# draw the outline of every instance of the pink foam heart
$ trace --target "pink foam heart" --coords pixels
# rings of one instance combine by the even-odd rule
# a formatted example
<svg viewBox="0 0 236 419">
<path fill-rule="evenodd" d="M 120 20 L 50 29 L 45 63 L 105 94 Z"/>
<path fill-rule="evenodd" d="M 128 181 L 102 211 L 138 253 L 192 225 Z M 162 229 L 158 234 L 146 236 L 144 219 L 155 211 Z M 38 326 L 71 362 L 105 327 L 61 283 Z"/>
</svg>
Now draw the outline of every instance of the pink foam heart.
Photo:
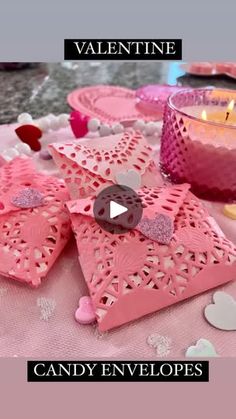
<svg viewBox="0 0 236 419">
<path fill-rule="evenodd" d="M 75 318 L 78 323 L 83 324 L 89 324 L 93 323 L 96 319 L 96 316 L 93 307 L 91 298 L 88 296 L 83 296 L 82 298 L 81 296 L 79 303 L 79 307 L 76 311 L 75 314 Z"/>
<path fill-rule="evenodd" d="M 170 217 L 164 214 L 158 214 L 155 218 L 151 219 L 150 219 L 146 217 L 142 219 L 138 226 L 139 231 L 147 237 L 162 244 L 169 244 L 170 241 L 173 235 L 173 223 Z"/>
<path fill-rule="evenodd" d="M 186 357 L 191 357 L 198 358 L 202 357 L 206 358 L 211 357 L 217 357 L 218 355 L 213 344 L 208 340 L 203 338 L 200 338 L 196 343 L 196 345 L 190 346 L 187 350 L 185 354 Z"/>
<path fill-rule="evenodd" d="M 83 116 L 79 111 L 72 111 L 69 119 L 71 128 L 76 138 L 80 138 L 85 136 L 88 132 L 88 122 L 89 118 L 87 116 Z"/>
</svg>

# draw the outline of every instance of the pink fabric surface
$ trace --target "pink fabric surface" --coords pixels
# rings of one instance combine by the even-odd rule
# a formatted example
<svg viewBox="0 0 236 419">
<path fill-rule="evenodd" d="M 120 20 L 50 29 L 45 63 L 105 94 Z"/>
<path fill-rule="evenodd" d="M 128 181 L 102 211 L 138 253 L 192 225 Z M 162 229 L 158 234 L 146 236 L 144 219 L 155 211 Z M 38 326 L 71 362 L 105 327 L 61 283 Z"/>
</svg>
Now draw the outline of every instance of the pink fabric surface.
<svg viewBox="0 0 236 419">
<path fill-rule="evenodd" d="M 82 326 L 75 322 L 74 314 L 81 296 L 88 294 L 85 282 L 79 265 L 75 240 L 71 239 L 61 256 L 48 275 L 47 280 L 37 289 L 31 289 L 26 286 L 10 282 L 6 278 L 0 277 L 0 356 L 9 356 L 57 359 L 155 359 L 161 356 L 180 358 L 184 356 L 187 348 L 201 338 L 209 339 L 220 356 L 236 356 L 236 332 L 228 332 L 215 329 L 206 322 L 203 315 L 203 311 L 206 305 L 212 302 L 213 290 L 148 316 L 132 323 L 103 334 L 98 333 L 96 326 Z M 221 204 L 207 203 L 208 209 L 216 218 L 227 237 L 236 243 L 236 221 L 228 220 L 221 212 Z M 17 140 L 12 126 L 1 126 L 0 131 L 1 142 L 0 149 L 6 148 L 9 144 L 14 145 Z M 67 129 L 63 129 L 59 132 L 47 134 L 43 140 L 45 144 L 57 141 L 64 142 L 73 136 Z M 53 162 L 40 161 L 35 154 L 38 167 L 51 174 L 56 172 Z M 147 343 L 147 338 L 153 334 L 161 335 L 160 344 L 157 349 Z M 218 289 L 226 291 L 236 299 L 236 283 L 232 282 Z"/>
</svg>

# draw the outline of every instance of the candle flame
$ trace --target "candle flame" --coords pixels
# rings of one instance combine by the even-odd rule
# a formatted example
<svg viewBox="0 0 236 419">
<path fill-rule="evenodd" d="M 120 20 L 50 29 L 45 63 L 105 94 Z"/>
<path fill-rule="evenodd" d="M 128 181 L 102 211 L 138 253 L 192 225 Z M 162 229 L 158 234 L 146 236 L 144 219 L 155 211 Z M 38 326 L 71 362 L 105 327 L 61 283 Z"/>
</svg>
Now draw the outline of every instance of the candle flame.
<svg viewBox="0 0 236 419">
<path fill-rule="evenodd" d="M 233 110 L 235 103 L 236 102 L 232 99 L 229 104 L 227 108 L 227 111 L 230 112 Z"/>
<path fill-rule="evenodd" d="M 201 114 L 201 118 L 206 121 L 207 119 L 207 114 L 206 110 L 203 110 Z"/>
</svg>

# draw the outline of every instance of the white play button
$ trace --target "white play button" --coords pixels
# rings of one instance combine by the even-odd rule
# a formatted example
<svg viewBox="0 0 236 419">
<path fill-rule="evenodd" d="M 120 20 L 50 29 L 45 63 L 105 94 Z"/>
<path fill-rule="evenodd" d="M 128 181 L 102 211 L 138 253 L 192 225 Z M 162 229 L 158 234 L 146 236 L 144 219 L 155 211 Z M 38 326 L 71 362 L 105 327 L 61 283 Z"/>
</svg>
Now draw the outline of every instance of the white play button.
<svg viewBox="0 0 236 419">
<path fill-rule="evenodd" d="M 128 211 L 128 208 L 122 205 L 121 205 L 114 201 L 110 201 L 110 218 L 112 219 Z"/>
<path fill-rule="evenodd" d="M 135 191 L 124 185 L 118 185 L 116 184 L 103 189 L 98 195 L 94 201 L 93 210 L 94 218 L 97 223 L 102 229 L 111 234 L 124 234 L 135 228 L 140 221 L 142 216 L 143 207 L 141 198 L 139 196 Z"/>
</svg>

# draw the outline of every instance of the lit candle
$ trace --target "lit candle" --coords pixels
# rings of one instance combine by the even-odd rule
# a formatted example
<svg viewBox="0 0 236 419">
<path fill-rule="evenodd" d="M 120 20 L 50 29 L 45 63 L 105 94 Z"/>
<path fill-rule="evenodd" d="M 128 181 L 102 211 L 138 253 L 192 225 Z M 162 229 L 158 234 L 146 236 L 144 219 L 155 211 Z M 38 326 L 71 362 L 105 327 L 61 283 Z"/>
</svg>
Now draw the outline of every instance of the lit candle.
<svg viewBox="0 0 236 419">
<path fill-rule="evenodd" d="M 206 110 L 203 110 L 201 115 L 202 119 L 206 121 L 207 119 L 207 115 Z"/>
<path fill-rule="evenodd" d="M 215 110 L 210 107 L 210 111 L 209 109 L 208 112 L 204 109 L 202 110 L 201 115 L 202 120 L 207 121 L 215 122 L 219 123 L 223 123 L 227 122 L 235 126 L 236 122 L 236 112 L 233 112 L 235 101 L 233 98 L 229 103 L 226 109 L 226 112 L 224 108 Z"/>
<path fill-rule="evenodd" d="M 161 144 L 160 160 L 163 172 L 175 182 L 189 182 L 196 193 L 205 198 L 236 200 L 236 184 L 235 180 L 236 166 L 236 91 L 206 88 L 202 89 L 183 90 L 174 94 L 169 98 L 165 112 Z"/>
<path fill-rule="evenodd" d="M 232 99 L 229 104 L 227 109 L 225 121 L 227 121 L 229 117 L 230 114 L 234 108 L 235 101 Z"/>
<path fill-rule="evenodd" d="M 195 117 L 200 118 L 205 121 L 213 122 L 223 124 L 227 123 L 227 125 L 236 125 L 236 117 L 235 100 L 231 99 L 228 104 L 227 107 L 222 105 L 194 106 L 186 106 L 181 109 L 189 115 Z"/>
</svg>

